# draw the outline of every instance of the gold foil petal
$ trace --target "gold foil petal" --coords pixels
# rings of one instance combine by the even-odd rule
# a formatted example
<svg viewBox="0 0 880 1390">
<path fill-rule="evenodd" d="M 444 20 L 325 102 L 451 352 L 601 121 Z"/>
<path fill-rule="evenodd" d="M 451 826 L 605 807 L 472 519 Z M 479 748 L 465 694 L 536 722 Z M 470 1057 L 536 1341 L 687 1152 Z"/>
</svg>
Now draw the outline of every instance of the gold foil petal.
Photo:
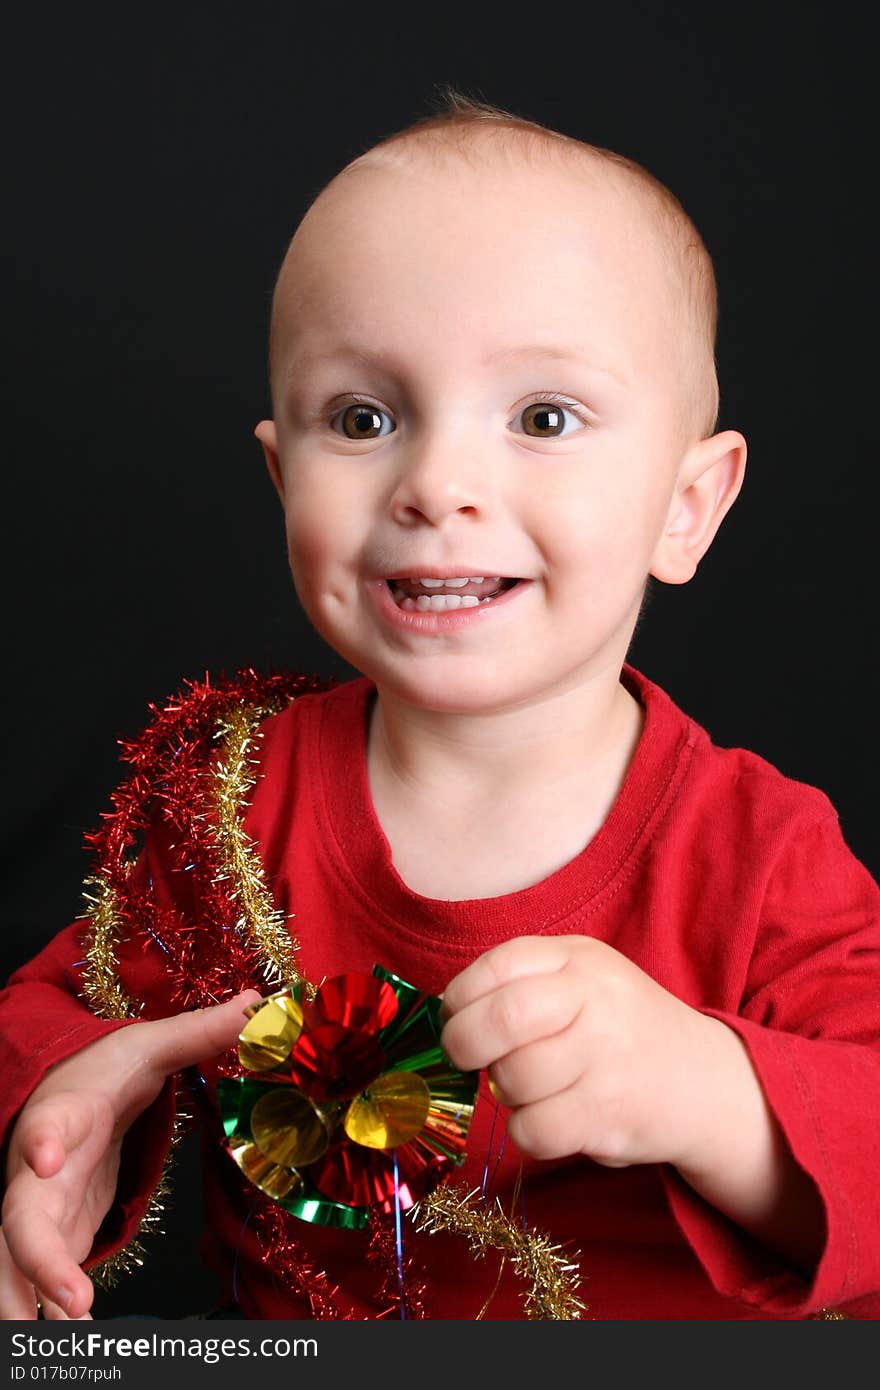
<svg viewBox="0 0 880 1390">
<path fill-rule="evenodd" d="M 322 1156 L 329 1144 L 329 1132 L 322 1117 L 307 1097 L 294 1088 L 279 1086 L 261 1097 L 252 1108 L 250 1119 L 250 1125 L 254 1140 L 260 1151 L 275 1163 L 290 1167 L 304 1167 Z"/>
<path fill-rule="evenodd" d="M 275 1069 L 286 1061 L 302 1030 L 303 1016 L 301 1004 L 290 996 L 289 992 L 281 991 L 247 1011 L 251 1017 L 239 1036 L 239 1058 L 243 1066 L 251 1071 L 266 1071 Z"/>
<path fill-rule="evenodd" d="M 495 1101 L 500 1105 L 507 1107 L 508 1104 L 500 1087 L 495 1081 L 491 1074 L 487 1073 L 488 1088 Z"/>
<path fill-rule="evenodd" d="M 257 1187 L 271 1197 L 280 1200 L 288 1197 L 303 1184 L 299 1173 L 272 1162 L 254 1144 L 246 1143 L 232 1150 L 233 1156 L 247 1178 Z"/>
<path fill-rule="evenodd" d="M 394 1071 L 383 1074 L 350 1104 L 344 1122 L 344 1129 L 349 1138 L 362 1146 L 383 1150 L 397 1147 L 413 1138 L 423 1127 L 429 1111 L 431 1100 L 429 1089 L 422 1077 L 414 1072 Z"/>
</svg>

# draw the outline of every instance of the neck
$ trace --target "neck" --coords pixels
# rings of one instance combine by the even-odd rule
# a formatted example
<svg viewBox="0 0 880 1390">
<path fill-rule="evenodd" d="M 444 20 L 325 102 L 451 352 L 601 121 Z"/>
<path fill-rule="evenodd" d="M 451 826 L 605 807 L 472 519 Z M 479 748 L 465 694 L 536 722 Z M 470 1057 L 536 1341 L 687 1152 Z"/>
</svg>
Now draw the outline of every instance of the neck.
<svg viewBox="0 0 880 1390">
<path fill-rule="evenodd" d="M 535 799 L 550 801 L 565 789 L 594 779 L 602 772 L 618 789 L 636 748 L 642 727 L 642 708 L 611 672 L 584 685 L 516 706 L 478 713 L 439 711 L 413 706 L 378 685 L 368 738 L 368 759 L 371 781 L 397 784 L 398 791 L 439 809 L 498 805 L 500 797 L 512 801 Z"/>
</svg>

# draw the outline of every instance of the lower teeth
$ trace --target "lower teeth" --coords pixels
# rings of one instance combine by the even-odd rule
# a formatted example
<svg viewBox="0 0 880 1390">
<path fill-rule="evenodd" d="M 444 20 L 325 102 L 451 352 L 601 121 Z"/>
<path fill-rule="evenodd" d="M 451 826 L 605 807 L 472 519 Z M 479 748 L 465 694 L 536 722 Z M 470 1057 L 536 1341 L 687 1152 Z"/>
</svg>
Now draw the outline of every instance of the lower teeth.
<svg viewBox="0 0 880 1390">
<path fill-rule="evenodd" d="M 409 596 L 405 596 L 398 601 L 398 606 L 408 611 L 435 612 L 441 612 L 473 607 L 491 601 L 490 597 L 480 599 L 473 595 L 466 596 L 438 595 L 423 595 L 415 599 Z"/>
</svg>

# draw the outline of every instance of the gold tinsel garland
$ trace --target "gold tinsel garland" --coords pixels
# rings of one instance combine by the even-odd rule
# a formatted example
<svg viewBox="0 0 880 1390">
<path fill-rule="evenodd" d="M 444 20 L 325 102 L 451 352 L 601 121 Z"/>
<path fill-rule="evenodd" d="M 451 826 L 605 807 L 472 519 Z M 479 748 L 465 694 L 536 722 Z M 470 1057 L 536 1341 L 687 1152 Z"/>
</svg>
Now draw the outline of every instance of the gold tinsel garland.
<svg viewBox="0 0 880 1390">
<path fill-rule="evenodd" d="M 122 937 L 123 926 L 115 890 L 104 875 L 96 875 L 86 880 L 84 897 L 89 904 L 87 915 L 91 922 L 91 932 L 86 951 L 86 965 L 83 975 L 83 993 L 95 1016 L 109 1020 L 138 1019 L 143 1008 L 124 991 L 118 976 L 116 949 Z M 191 1117 L 178 1109 L 175 1115 L 170 1147 L 157 1184 L 150 1196 L 135 1235 L 126 1246 L 93 1266 L 88 1273 L 94 1282 L 103 1289 L 110 1289 L 125 1275 L 142 1266 L 146 1253 L 142 1238 L 163 1234 L 162 1221 L 171 1189 L 170 1174 L 174 1152 L 182 1137 L 184 1125 Z"/>
<path fill-rule="evenodd" d="M 291 935 L 286 917 L 274 904 L 254 842 L 244 830 L 242 812 L 248 794 L 255 784 L 254 761 L 248 756 L 257 744 L 260 723 L 274 710 L 235 706 L 219 721 L 215 737 L 223 742 L 223 753 L 211 770 L 216 793 L 218 858 L 221 864 L 213 882 L 230 881 L 230 895 L 241 909 L 236 925 L 243 934 L 258 946 L 267 967 L 264 978 L 273 989 L 302 983 L 309 998 L 314 996 L 315 988 L 300 975 L 295 962 L 298 944 Z"/>
<path fill-rule="evenodd" d="M 86 951 L 86 964 L 83 974 L 83 994 L 93 1013 L 99 1018 L 113 1020 L 139 1017 L 143 1006 L 132 999 L 123 988 L 119 979 L 116 958 L 116 950 L 122 938 L 123 926 L 119 910 L 117 893 L 105 874 L 97 874 L 86 879 L 83 896 L 89 905 L 86 915 L 92 925 Z"/>
<path fill-rule="evenodd" d="M 547 1236 L 524 1227 L 507 1216 L 498 1202 L 487 1206 L 473 1205 L 479 1191 L 466 1192 L 462 1189 L 443 1184 L 420 1201 L 414 1212 L 417 1230 L 431 1233 L 443 1231 L 465 1237 L 473 1256 L 483 1258 L 489 1250 L 503 1251 L 503 1258 L 509 1257 L 514 1270 L 528 1285 L 524 1306 L 527 1318 L 535 1320 L 572 1320 L 581 1318 L 585 1308 L 577 1293 L 580 1283 L 579 1264 L 567 1258 L 559 1245 L 552 1244 Z"/>
</svg>

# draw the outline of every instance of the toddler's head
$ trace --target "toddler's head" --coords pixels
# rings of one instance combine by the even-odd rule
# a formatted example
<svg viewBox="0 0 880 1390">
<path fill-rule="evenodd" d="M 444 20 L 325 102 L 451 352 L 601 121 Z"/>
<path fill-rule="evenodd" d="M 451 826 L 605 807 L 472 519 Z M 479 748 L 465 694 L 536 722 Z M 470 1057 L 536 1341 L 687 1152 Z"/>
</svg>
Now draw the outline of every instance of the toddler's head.
<svg viewBox="0 0 880 1390">
<path fill-rule="evenodd" d="M 673 584 L 689 580 L 741 485 L 746 443 L 735 431 L 714 434 L 718 400 L 714 363 L 715 293 L 711 262 L 697 231 L 672 194 L 626 159 L 489 108 L 454 98 L 449 112 L 418 123 L 356 158 L 322 190 L 299 225 L 282 266 L 273 301 L 270 366 L 274 418 L 257 428 L 285 512 L 290 563 L 300 601 L 317 630 L 350 663 L 397 697 L 427 708 L 474 712 L 541 700 L 621 669 L 649 575 Z"/>
</svg>

